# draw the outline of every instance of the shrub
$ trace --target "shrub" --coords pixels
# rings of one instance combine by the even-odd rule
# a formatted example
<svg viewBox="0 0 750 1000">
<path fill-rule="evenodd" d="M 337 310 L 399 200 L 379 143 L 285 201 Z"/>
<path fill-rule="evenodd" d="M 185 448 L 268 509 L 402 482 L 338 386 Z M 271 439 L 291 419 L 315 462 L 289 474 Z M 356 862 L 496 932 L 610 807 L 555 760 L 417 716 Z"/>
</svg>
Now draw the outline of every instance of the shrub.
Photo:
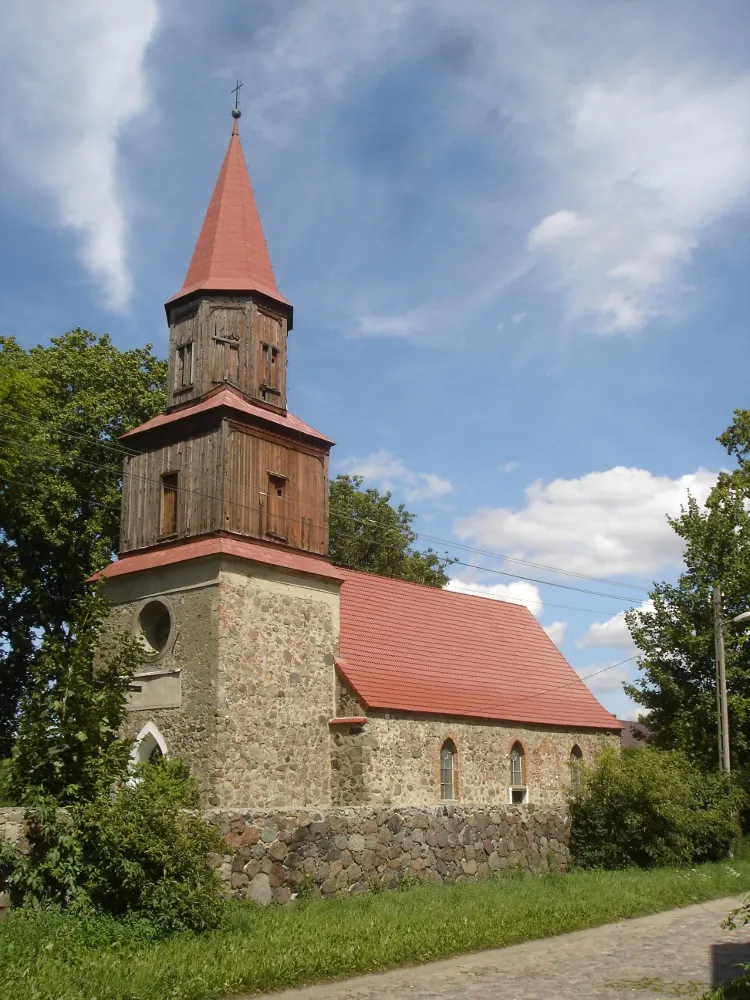
<svg viewBox="0 0 750 1000">
<path fill-rule="evenodd" d="M 219 831 L 199 814 L 197 786 L 180 760 L 163 760 L 141 766 L 135 779 L 112 796 L 102 796 L 60 811 L 52 799 L 41 800 L 27 812 L 27 838 L 31 847 L 27 856 L 6 845 L 0 847 L 0 883 L 5 876 L 14 905 L 29 907 L 55 907 L 145 922 L 158 936 L 185 929 L 202 930 L 218 925 L 224 912 L 224 895 L 220 880 L 208 860 L 209 853 L 225 851 Z"/>
<path fill-rule="evenodd" d="M 664 751 L 645 747 L 603 751 L 594 766 L 584 770 L 581 791 L 571 801 L 571 852 L 574 865 L 589 868 L 679 866 L 726 857 L 733 839 L 739 834 L 736 817 L 740 802 L 739 793 L 732 787 L 729 777 L 718 772 L 703 773 L 679 751 Z"/>
</svg>

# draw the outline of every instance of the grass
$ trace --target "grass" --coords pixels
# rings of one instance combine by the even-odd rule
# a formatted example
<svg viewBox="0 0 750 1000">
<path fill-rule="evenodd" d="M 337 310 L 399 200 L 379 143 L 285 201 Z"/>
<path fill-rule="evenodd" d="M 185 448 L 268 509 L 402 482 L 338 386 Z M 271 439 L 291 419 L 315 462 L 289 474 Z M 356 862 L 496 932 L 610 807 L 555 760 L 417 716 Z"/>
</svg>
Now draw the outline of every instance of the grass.
<svg viewBox="0 0 750 1000">
<path fill-rule="evenodd" d="M 738 858 L 731 862 L 706 865 L 687 870 L 635 870 L 518 877 L 449 887 L 424 886 L 354 898 L 299 902 L 294 907 L 261 909 L 250 904 L 233 904 L 221 929 L 200 935 L 184 934 L 154 942 L 108 920 L 84 925 L 65 915 L 16 913 L 0 925 L 0 993 L 22 1000 L 204 1000 L 270 991 L 416 963 L 586 928 L 750 890 L 750 859 Z"/>
</svg>

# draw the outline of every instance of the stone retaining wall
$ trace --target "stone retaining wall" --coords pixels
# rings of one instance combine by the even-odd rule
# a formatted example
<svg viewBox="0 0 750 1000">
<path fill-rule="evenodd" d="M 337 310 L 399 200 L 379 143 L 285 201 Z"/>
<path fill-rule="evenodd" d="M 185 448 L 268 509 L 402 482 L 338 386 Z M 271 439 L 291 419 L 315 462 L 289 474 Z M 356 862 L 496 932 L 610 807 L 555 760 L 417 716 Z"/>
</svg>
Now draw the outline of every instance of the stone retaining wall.
<svg viewBox="0 0 750 1000">
<path fill-rule="evenodd" d="M 479 880 L 516 867 L 535 873 L 551 869 L 564 870 L 568 864 L 569 818 L 564 810 L 544 809 L 533 805 L 487 809 L 458 805 L 446 805 L 377 810 L 364 807 L 311 811 L 208 811 L 206 816 L 219 826 L 228 844 L 227 854 L 213 854 L 210 859 L 233 897 L 252 899 L 263 905 L 289 903 L 300 891 L 326 898 L 340 893 L 357 894 L 381 887 L 393 887 L 406 878 L 448 884 Z M 24 848 L 24 810 L 16 808 L 0 809 L 0 837 Z M 0 918 L 9 905 L 8 894 L 0 892 Z"/>
<path fill-rule="evenodd" d="M 542 809 L 533 805 L 485 810 L 455 804 L 383 810 L 344 808 L 310 812 L 216 811 L 207 814 L 221 829 L 231 850 L 225 855 L 213 855 L 211 860 L 235 898 L 251 898 L 262 904 L 289 902 L 300 890 L 324 897 L 340 893 L 358 894 L 379 887 L 390 887 L 407 878 L 450 884 L 479 880 L 516 866 L 534 873 L 568 867 L 569 819 L 564 810 Z"/>
</svg>

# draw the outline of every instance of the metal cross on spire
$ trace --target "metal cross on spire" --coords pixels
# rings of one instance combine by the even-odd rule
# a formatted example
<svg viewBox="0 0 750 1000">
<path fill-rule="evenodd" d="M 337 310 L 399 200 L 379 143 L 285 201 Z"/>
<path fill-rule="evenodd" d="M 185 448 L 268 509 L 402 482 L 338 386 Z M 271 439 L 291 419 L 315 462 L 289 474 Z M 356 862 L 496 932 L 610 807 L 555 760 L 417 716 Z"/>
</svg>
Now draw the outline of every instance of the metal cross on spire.
<svg viewBox="0 0 750 1000">
<path fill-rule="evenodd" d="M 239 106 L 240 96 L 240 91 L 243 86 L 242 82 L 238 78 L 235 88 L 230 92 L 235 94 L 235 106 L 232 112 L 232 116 L 237 120 L 241 115 L 241 111 Z"/>
</svg>

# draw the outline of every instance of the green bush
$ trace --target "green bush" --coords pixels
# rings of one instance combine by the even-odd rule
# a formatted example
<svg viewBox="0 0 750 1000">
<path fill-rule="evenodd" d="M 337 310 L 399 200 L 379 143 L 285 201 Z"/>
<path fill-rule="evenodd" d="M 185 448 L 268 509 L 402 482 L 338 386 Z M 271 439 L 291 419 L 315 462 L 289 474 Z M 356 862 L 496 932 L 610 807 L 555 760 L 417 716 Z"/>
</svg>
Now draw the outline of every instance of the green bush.
<svg viewBox="0 0 750 1000">
<path fill-rule="evenodd" d="M 726 857 L 733 839 L 738 836 L 737 814 L 741 801 L 740 794 L 732 785 L 728 777 L 718 772 L 703 773 L 679 751 L 664 751 L 645 747 L 603 751 L 594 766 L 583 770 L 580 793 L 571 800 L 571 851 L 573 862 L 577 867 L 614 869 L 626 867 L 681 866 Z"/>
<path fill-rule="evenodd" d="M 219 831 L 200 815 L 197 789 L 183 762 L 167 759 L 141 766 L 132 781 L 121 786 L 115 795 L 104 795 L 61 811 L 51 799 L 41 800 L 27 811 L 29 852 L 26 856 L 8 846 L 0 847 L 0 883 L 5 879 L 14 904 L 28 908 L 53 907 L 106 915 L 145 923 L 158 936 L 185 929 L 202 930 L 219 925 L 225 906 L 222 887 L 217 874 L 208 861 L 208 853 L 225 851 Z"/>
</svg>

